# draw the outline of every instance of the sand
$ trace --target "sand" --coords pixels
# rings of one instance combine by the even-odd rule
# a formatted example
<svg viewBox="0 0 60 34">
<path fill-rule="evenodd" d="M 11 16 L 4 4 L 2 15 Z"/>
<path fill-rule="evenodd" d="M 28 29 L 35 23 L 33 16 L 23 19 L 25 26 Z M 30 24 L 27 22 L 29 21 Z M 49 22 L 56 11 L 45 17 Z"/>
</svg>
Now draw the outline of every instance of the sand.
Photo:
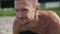
<svg viewBox="0 0 60 34">
<path fill-rule="evenodd" d="M 0 34 L 13 34 L 13 27 L 12 29 L 14 19 L 16 18 L 14 17 L 0 17 Z"/>
</svg>

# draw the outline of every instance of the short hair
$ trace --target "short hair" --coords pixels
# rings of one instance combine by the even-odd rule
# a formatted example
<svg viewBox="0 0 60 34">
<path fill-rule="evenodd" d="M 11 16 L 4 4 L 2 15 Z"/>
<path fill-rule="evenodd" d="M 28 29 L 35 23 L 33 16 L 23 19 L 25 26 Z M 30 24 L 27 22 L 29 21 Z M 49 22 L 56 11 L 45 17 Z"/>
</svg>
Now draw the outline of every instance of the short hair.
<svg viewBox="0 0 60 34">
<path fill-rule="evenodd" d="M 29 2 L 33 5 L 39 5 L 38 0 L 24 0 Z M 17 1 L 25 1 L 23 0 L 14 0 Z"/>
</svg>

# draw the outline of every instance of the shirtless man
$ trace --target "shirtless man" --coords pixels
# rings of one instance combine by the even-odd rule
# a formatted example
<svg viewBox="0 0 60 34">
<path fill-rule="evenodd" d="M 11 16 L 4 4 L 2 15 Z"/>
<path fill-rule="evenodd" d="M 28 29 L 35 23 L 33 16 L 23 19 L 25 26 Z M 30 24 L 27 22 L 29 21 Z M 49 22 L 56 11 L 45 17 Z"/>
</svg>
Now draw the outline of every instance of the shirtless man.
<svg viewBox="0 0 60 34">
<path fill-rule="evenodd" d="M 16 14 L 16 18 L 13 25 L 13 34 L 22 34 L 19 32 L 26 31 L 30 31 L 35 32 L 39 34 L 60 34 L 60 26 L 59 21 L 60 23 L 59 18 L 59 17 L 55 12 L 49 11 L 43 11 L 39 10 L 38 0 L 15 0 L 14 4 L 15 6 Z"/>
</svg>

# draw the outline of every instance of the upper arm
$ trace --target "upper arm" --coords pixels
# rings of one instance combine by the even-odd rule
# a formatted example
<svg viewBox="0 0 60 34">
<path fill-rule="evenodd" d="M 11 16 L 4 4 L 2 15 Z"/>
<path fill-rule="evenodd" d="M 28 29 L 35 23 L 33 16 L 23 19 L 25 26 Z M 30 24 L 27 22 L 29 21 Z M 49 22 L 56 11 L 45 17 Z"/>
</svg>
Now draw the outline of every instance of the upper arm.
<svg viewBox="0 0 60 34">
<path fill-rule="evenodd" d="M 59 16 L 54 12 L 49 12 L 50 24 L 49 26 L 50 34 L 60 34 L 60 23 Z"/>
<path fill-rule="evenodd" d="M 58 15 L 54 12 L 51 11 L 49 14 L 50 19 L 54 22 L 57 22 L 57 24 L 60 24 L 60 19 Z"/>
</svg>

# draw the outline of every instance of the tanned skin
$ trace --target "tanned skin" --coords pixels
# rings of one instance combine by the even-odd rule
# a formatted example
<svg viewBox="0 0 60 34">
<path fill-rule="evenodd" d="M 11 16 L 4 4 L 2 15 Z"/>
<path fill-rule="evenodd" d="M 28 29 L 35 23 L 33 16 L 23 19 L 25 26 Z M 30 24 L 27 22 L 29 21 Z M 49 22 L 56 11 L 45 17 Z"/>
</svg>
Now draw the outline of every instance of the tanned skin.
<svg viewBox="0 0 60 34">
<path fill-rule="evenodd" d="M 39 10 L 37 6 L 32 7 L 34 6 L 32 5 L 28 2 L 22 1 L 15 1 L 15 5 L 14 3 L 16 11 L 16 18 L 13 25 L 13 34 L 18 34 L 23 31 L 31 31 L 35 32 L 39 34 L 60 34 L 60 23 L 59 25 L 60 20 L 59 22 L 59 17 L 55 12 L 51 11 L 43 11 Z"/>
</svg>

